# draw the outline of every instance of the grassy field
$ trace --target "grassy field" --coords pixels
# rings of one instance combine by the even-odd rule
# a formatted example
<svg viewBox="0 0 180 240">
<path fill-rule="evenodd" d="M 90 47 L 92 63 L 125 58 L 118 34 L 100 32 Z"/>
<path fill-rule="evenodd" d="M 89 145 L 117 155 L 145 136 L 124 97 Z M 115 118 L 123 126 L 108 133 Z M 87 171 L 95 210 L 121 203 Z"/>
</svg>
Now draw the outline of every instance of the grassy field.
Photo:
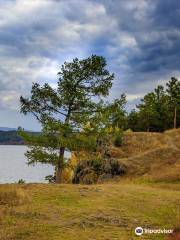
<svg viewBox="0 0 180 240">
<path fill-rule="evenodd" d="M 125 176 L 108 183 L 91 185 L 55 184 L 19 184 L 0 185 L 0 240 L 104 240 L 122 240 L 145 239 L 155 239 L 159 240 L 164 239 L 179 240 L 180 236 L 169 236 L 165 234 L 144 234 L 138 237 L 134 234 L 134 229 L 139 226 L 152 229 L 180 229 L 180 129 L 167 131 L 163 133 L 125 133 L 123 147 L 111 147 L 111 157 L 116 158 L 127 166 L 127 172 Z"/>
<path fill-rule="evenodd" d="M 180 185 L 176 183 L 156 183 L 144 182 L 141 180 L 132 181 L 128 180 L 123 180 L 116 183 L 109 183 L 101 185 L 76 185 L 66 184 L 62 185 L 48 184 L 0 185 L 0 240 L 76 240 L 80 239 L 85 240 L 113 240 L 150 239 L 179 239 L 177 238 L 170 238 L 166 235 L 158 234 L 145 234 L 140 237 L 134 235 L 134 231 L 135 227 L 140 226 L 147 228 L 156 229 L 161 228 L 172 229 L 180 227 Z"/>
</svg>

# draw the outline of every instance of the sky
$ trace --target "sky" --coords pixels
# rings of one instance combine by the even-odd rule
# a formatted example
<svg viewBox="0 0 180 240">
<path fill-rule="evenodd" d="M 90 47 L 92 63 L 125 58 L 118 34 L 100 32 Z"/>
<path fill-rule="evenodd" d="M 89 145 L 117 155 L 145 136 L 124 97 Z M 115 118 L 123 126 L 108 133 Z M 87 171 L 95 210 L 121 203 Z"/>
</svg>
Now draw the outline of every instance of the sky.
<svg viewBox="0 0 180 240">
<path fill-rule="evenodd" d="M 34 130 L 38 130 L 40 127 L 37 122 L 31 115 L 25 116 L 19 113 L 19 98 L 22 94 L 25 98 L 29 95 L 33 81 L 41 84 L 48 82 L 51 86 L 55 87 L 58 79 L 57 73 L 64 61 L 70 61 L 76 57 L 82 59 L 94 54 L 104 56 L 107 60 L 108 69 L 115 74 L 115 79 L 110 95 L 110 99 L 117 97 L 126 92 L 128 102 L 127 109 L 132 109 L 147 92 L 151 91 L 159 84 L 165 85 L 171 76 L 180 77 L 180 0 L 27 0 L 0 0 L 0 126 L 9 127 L 16 127 L 20 126 L 26 129 Z"/>
</svg>

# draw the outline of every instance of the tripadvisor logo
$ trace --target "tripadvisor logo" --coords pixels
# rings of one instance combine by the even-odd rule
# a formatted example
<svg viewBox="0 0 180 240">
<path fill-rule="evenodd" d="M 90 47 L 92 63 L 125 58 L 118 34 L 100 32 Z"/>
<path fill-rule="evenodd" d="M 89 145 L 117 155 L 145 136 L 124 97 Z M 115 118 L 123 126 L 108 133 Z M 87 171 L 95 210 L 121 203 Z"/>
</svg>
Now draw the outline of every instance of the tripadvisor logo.
<svg viewBox="0 0 180 240">
<path fill-rule="evenodd" d="M 143 228 L 141 227 L 136 227 L 135 230 L 135 234 L 139 236 L 143 234 Z"/>
<path fill-rule="evenodd" d="M 136 227 L 135 229 L 135 233 L 138 237 L 139 236 L 143 234 L 172 234 L 173 232 L 173 230 L 171 229 L 148 229 L 144 228 L 144 229 L 141 227 Z"/>
</svg>

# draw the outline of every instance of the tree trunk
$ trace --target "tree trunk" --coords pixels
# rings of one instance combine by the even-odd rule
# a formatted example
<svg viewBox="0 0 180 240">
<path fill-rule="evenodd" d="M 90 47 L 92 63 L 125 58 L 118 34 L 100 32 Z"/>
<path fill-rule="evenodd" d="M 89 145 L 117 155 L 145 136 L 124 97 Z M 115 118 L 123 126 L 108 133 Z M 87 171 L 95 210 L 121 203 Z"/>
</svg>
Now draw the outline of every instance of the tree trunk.
<svg viewBox="0 0 180 240">
<path fill-rule="evenodd" d="M 176 128 L 176 124 L 177 114 L 177 110 L 175 106 L 174 113 L 174 128 Z"/>
<path fill-rule="evenodd" d="M 62 174 L 63 166 L 64 152 L 64 147 L 61 147 L 59 150 L 59 159 L 58 164 L 56 170 L 56 178 L 55 182 L 57 183 L 61 183 L 62 181 Z"/>
<path fill-rule="evenodd" d="M 57 166 L 56 171 L 55 182 L 57 183 L 61 183 L 62 181 L 62 169 L 58 167 Z"/>
<path fill-rule="evenodd" d="M 63 165 L 64 161 L 64 157 L 65 147 L 60 147 L 59 152 L 59 160 L 57 166 L 56 173 L 56 177 L 55 182 L 58 183 L 62 183 L 63 178 L 62 177 Z M 71 112 L 71 106 L 70 104 L 66 118 L 64 123 L 67 124 L 69 123 L 69 119 Z M 66 135 L 67 134 L 64 134 L 64 138 Z"/>
</svg>

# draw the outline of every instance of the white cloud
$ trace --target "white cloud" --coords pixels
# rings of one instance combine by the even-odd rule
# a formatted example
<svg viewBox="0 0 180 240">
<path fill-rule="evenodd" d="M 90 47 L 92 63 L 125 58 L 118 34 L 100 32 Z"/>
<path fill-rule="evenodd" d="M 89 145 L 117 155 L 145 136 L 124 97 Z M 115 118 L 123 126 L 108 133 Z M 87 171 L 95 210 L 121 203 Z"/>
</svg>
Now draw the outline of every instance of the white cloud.
<svg viewBox="0 0 180 240">
<path fill-rule="evenodd" d="M 112 92 L 113 97 L 118 96 L 123 92 L 127 92 L 129 100 L 133 100 L 150 90 L 156 85 L 159 79 L 167 79 L 171 75 L 175 75 L 177 70 L 178 62 L 177 58 L 169 58 L 169 53 L 165 55 L 155 53 L 159 50 L 165 52 L 174 48 L 174 41 L 180 38 L 179 29 L 169 28 L 163 28 L 163 25 L 158 28 L 153 23 L 154 19 L 152 13 L 156 6 L 155 1 L 145 0 L 110 1 L 108 0 L 93 1 L 89 0 L 63 0 L 59 1 L 51 0 L 35 0 L 27 1 L 21 0 L 11 1 L 7 0 L 0 3 L 0 95 L 0 105 L 12 109 L 18 109 L 18 99 L 20 95 L 28 95 L 33 81 L 43 83 L 47 81 L 53 86 L 56 86 L 57 75 L 58 69 L 65 60 L 70 61 L 75 57 L 83 58 L 91 54 L 100 54 L 107 57 L 110 68 L 116 75 L 116 80 Z M 168 68 L 164 70 L 164 61 L 167 60 L 167 55 L 170 60 L 167 64 Z M 166 77 L 166 70 L 170 74 Z M 156 71 L 156 66 L 160 67 Z M 172 54 L 176 55 L 172 50 Z"/>
<path fill-rule="evenodd" d="M 89 49 L 89 46 L 94 39 L 100 37 L 104 34 L 108 34 L 110 28 L 112 32 L 116 26 L 116 21 L 107 14 L 104 5 L 94 2 L 81 0 L 57 1 L 40 0 L 30 1 L 19 0 L 15 1 L 7 1 L 5 4 L 1 4 L 0 13 L 1 16 L 0 23 L 0 92 L 1 96 L 0 101 L 0 106 L 6 107 L 12 109 L 18 109 L 19 95 L 28 95 L 33 81 L 43 83 L 47 81 L 53 86 L 57 80 L 58 67 L 65 61 L 71 60 L 74 57 L 84 57 Z M 75 12 L 76 8 L 79 11 Z"/>
<path fill-rule="evenodd" d="M 20 97 L 16 91 L 1 91 L 0 94 L 0 109 L 7 109 L 7 108 L 11 110 L 15 110 L 19 108 L 19 102 L 17 101 L 19 97 Z"/>
<path fill-rule="evenodd" d="M 144 94 L 127 94 L 126 97 L 128 101 L 137 100 L 135 99 L 143 98 Z"/>
</svg>

